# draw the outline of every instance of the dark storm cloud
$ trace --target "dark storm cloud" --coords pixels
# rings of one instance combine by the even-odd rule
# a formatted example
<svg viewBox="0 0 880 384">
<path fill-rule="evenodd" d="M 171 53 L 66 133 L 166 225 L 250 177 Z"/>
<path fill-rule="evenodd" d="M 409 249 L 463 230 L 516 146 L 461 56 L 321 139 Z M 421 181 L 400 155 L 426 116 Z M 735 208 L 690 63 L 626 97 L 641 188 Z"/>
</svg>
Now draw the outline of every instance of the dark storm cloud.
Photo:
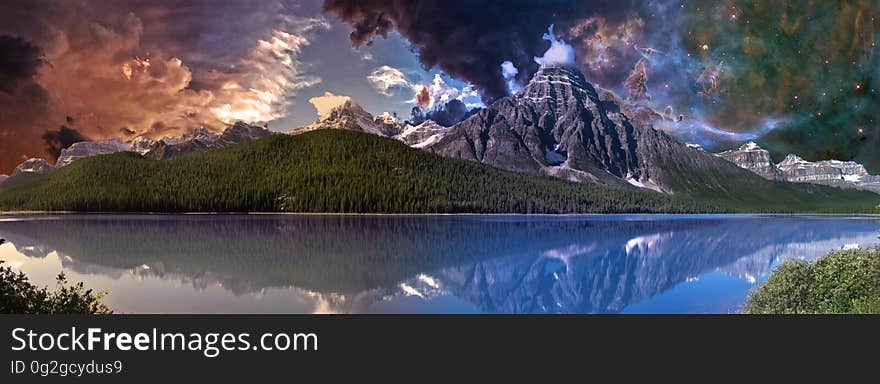
<svg viewBox="0 0 880 384">
<path fill-rule="evenodd" d="M 77 142 L 88 141 L 89 139 L 84 136 L 78 131 L 65 125 L 61 125 L 58 130 L 46 131 L 42 136 L 42 138 L 46 147 L 46 151 L 51 154 L 53 159 L 57 159 L 63 149 L 67 148 Z M 69 119 L 68 122 L 72 122 Z"/>
<path fill-rule="evenodd" d="M 454 99 L 444 104 L 441 104 L 427 110 L 417 106 L 413 107 L 411 111 L 411 117 L 408 123 L 414 125 L 418 125 L 427 120 L 432 120 L 442 126 L 449 127 L 463 120 L 480 110 L 479 108 L 468 109 L 466 105 L 460 100 Z"/>
<path fill-rule="evenodd" d="M 6 35 L 0 36 L 0 91 L 10 93 L 23 82 L 33 81 L 33 77 L 36 75 L 38 67 L 42 65 L 44 61 L 41 50 L 36 46 L 19 37 Z"/>
<path fill-rule="evenodd" d="M 411 1 L 403 0 L 324 0 L 324 10 L 335 14 L 352 27 L 351 40 L 356 45 L 368 44 L 376 36 L 386 36 L 395 29 L 412 44 L 422 64 L 427 68 L 438 67 L 450 76 L 472 83 L 481 90 L 484 100 L 490 101 L 508 94 L 508 88 L 499 66 L 508 59 L 519 69 L 518 80 L 524 83 L 539 69 L 533 58 L 542 54 L 550 45 L 542 37 L 550 24 L 555 24 L 558 31 L 566 30 L 572 23 L 591 15 L 602 15 L 605 19 L 618 20 L 633 9 L 633 2 L 626 0 L 607 1 L 563 0 L 460 1 L 438 0 Z"/>
</svg>

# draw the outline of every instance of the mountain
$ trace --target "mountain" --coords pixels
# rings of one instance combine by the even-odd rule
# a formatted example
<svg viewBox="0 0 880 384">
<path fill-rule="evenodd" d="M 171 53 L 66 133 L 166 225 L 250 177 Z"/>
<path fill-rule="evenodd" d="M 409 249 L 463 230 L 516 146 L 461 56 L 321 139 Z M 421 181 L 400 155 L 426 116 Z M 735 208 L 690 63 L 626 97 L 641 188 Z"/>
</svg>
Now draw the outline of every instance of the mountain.
<svg viewBox="0 0 880 384">
<path fill-rule="evenodd" d="M 612 188 L 592 183 L 574 183 L 556 178 L 506 171 L 475 162 L 452 159 L 409 147 L 395 139 L 340 129 L 322 129 L 295 135 L 271 135 L 265 138 L 204 153 L 197 153 L 172 161 L 159 161 L 128 152 L 124 152 L 81 159 L 32 184 L 0 193 L 0 210 L 49 210 L 124 212 L 278 212 L 415 213 L 627 213 L 640 212 L 663 213 L 710 212 L 800 212 L 877 213 L 880 198 L 874 193 L 805 184 L 773 183 L 732 165 L 739 172 L 745 173 L 764 184 L 744 184 L 724 195 L 716 193 L 704 196 L 691 191 L 687 194 L 663 194 L 636 188 Z M 701 184 L 705 178 L 693 182 Z"/>
<path fill-rule="evenodd" d="M 407 124 L 399 135 L 396 136 L 397 139 L 414 148 L 423 148 L 432 145 L 444 137 L 450 130 L 448 127 L 441 126 L 432 120 L 427 120 L 415 126 Z"/>
<path fill-rule="evenodd" d="M 43 159 L 30 159 L 19 165 L 11 176 L 0 177 L 0 191 L 24 185 L 40 179 L 61 168 L 68 166 L 75 161 L 95 156 L 121 152 L 133 152 L 153 158 L 162 160 L 176 158 L 195 153 L 206 152 L 265 137 L 272 133 L 267 128 L 260 126 L 238 122 L 227 128 L 219 135 L 204 128 L 198 128 L 192 133 L 188 133 L 178 137 L 166 137 L 158 141 L 152 140 L 143 136 L 138 136 L 126 142 L 116 139 L 78 142 L 62 150 L 54 167 Z"/>
<path fill-rule="evenodd" d="M 815 162 L 810 162 L 803 159 L 796 155 L 790 154 L 776 166 L 784 173 L 787 181 L 796 182 L 857 182 L 868 174 L 865 168 L 860 164 L 853 162 L 845 162 L 834 160 L 830 160 Z"/>
<path fill-rule="evenodd" d="M 703 151 L 681 144 L 666 134 L 644 124 L 632 124 L 614 100 L 602 99 L 578 69 L 565 66 L 548 66 L 540 69 L 527 86 L 513 96 L 503 98 L 451 128 L 449 133 L 426 149 L 445 156 L 475 161 L 513 171 L 554 176 L 574 181 L 591 182 L 619 187 L 636 187 L 671 193 L 711 192 L 728 193 L 735 188 L 728 186 L 742 179 L 755 184 L 755 176 Z"/>
<path fill-rule="evenodd" d="M 144 154 L 150 151 L 152 146 L 157 142 L 153 140 L 143 136 L 138 136 L 127 142 L 130 146 L 132 151 L 140 154 Z"/>
<path fill-rule="evenodd" d="M 370 133 L 382 136 L 391 137 L 395 136 L 401 132 L 401 126 L 382 117 L 375 117 L 353 101 L 349 100 L 344 103 L 333 108 L 328 115 L 322 118 L 310 125 L 298 128 L 291 133 L 296 134 L 302 133 L 320 129 L 342 129 Z"/>
<path fill-rule="evenodd" d="M 778 180 L 793 183 L 806 183 L 867 190 L 880 193 L 880 176 L 870 175 L 864 166 L 858 163 L 850 161 L 828 160 L 813 162 L 807 161 L 797 155 L 789 154 L 781 163 L 773 164 L 768 151 L 753 142 L 749 142 L 737 149 L 722 152 L 717 155 L 743 168 L 751 171 L 769 180 Z"/>
<path fill-rule="evenodd" d="M 397 139 L 411 146 L 444 156 L 477 162 L 516 172 L 551 176 L 568 180 L 632 190 L 645 189 L 677 195 L 740 211 L 753 212 L 785 212 L 822 209 L 836 210 L 847 202 L 831 200 L 843 198 L 835 188 L 767 180 L 697 146 L 680 143 L 661 131 L 656 130 L 646 121 L 636 120 L 632 123 L 620 107 L 620 100 L 599 95 L 578 69 L 565 66 L 549 66 L 541 69 L 526 87 L 515 95 L 503 98 L 452 127 L 446 128 L 428 121 L 416 126 L 395 124 L 373 116 L 351 101 L 334 108 L 332 113 L 313 124 L 293 130 L 293 134 L 322 129 L 339 129 L 366 132 Z M 876 196 L 851 195 L 861 203 L 876 206 Z"/>
<path fill-rule="evenodd" d="M 54 171 L 55 167 L 42 159 L 36 158 L 31 158 L 20 164 L 15 168 L 12 174 L 0 182 L 0 191 L 9 190 L 27 184 L 40 179 Z"/>
<path fill-rule="evenodd" d="M 202 128 L 197 130 L 191 135 L 185 135 L 178 140 L 164 139 L 158 141 L 149 146 L 149 150 L 145 152 L 145 156 L 155 159 L 162 160 L 179 158 L 190 154 L 207 152 L 246 142 L 263 138 L 271 134 L 267 128 L 236 121 L 235 124 L 227 128 L 219 135 Z"/>
<path fill-rule="evenodd" d="M 69 147 L 62 150 L 55 166 L 56 168 L 60 168 L 70 164 L 76 160 L 88 157 L 124 151 L 132 151 L 132 146 L 123 142 L 118 139 L 100 141 L 84 141 L 75 143 Z"/>
<path fill-rule="evenodd" d="M 272 135 L 263 139 L 204 153 L 195 154 L 172 161 L 158 161 L 131 153 L 119 153 L 82 159 L 51 174 L 43 180 L 0 194 L 0 210 L 38 210 L 172 212 L 231 212 L 256 211 L 390 213 L 433 213 L 456 212 L 491 213 L 717 212 L 721 210 L 713 205 L 647 191 L 614 189 L 596 185 L 578 184 L 552 178 L 508 172 L 481 164 L 443 157 L 409 147 L 399 141 L 370 134 L 337 129 L 323 129 L 296 135 Z"/>
<path fill-rule="evenodd" d="M 749 142 L 735 150 L 731 150 L 718 153 L 719 156 L 741 167 L 752 171 L 768 180 L 785 180 L 785 178 L 773 162 L 770 155 L 769 151 L 765 150 L 753 142 Z"/>
</svg>

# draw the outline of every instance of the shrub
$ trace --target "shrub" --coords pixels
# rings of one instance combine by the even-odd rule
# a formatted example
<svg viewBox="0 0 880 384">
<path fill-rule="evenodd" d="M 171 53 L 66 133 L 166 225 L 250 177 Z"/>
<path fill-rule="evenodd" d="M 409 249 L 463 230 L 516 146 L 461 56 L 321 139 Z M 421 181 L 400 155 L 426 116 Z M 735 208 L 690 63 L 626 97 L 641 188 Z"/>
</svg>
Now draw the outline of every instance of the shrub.
<svg viewBox="0 0 880 384">
<path fill-rule="evenodd" d="M 107 292 L 99 292 L 95 293 L 90 289 L 85 289 L 82 282 L 70 286 L 64 274 L 59 274 L 56 286 L 52 291 L 45 287 L 40 288 L 30 283 L 24 273 L 14 271 L 9 267 L 2 266 L 3 261 L 0 261 L 0 313 L 7 314 L 108 314 L 113 312 L 100 301 Z"/>
<path fill-rule="evenodd" d="M 744 313 L 773 313 L 792 314 L 815 313 L 880 313 L 880 248 L 845 251 L 835 251 L 826 256 L 812 262 L 794 260 L 785 262 L 775 270 L 768 280 L 750 293 Z"/>
</svg>

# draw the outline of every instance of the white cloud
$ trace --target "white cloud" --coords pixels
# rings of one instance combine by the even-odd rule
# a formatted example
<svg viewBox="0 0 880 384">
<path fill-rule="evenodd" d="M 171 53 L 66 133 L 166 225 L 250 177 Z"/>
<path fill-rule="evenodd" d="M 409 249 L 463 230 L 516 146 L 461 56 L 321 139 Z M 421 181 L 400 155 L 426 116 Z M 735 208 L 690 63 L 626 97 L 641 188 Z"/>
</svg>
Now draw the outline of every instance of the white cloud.
<svg viewBox="0 0 880 384">
<path fill-rule="evenodd" d="M 472 85 L 467 85 L 460 89 L 447 84 L 440 74 L 435 74 L 431 82 L 425 85 L 410 80 L 402 70 L 385 65 L 375 69 L 367 77 L 372 86 L 381 94 L 390 96 L 393 89 L 409 89 L 412 93 L 412 97 L 405 103 L 417 104 L 427 108 L 432 108 L 436 105 L 444 104 L 455 99 L 462 101 L 468 108 L 483 107 L 479 93 Z M 424 91 L 428 97 L 419 97 Z"/>
<path fill-rule="evenodd" d="M 514 93 L 519 90 L 519 86 L 516 82 L 516 77 L 519 72 L 517 68 L 512 62 L 508 60 L 501 63 L 502 74 L 507 83 L 508 88 L 511 93 Z"/>
<path fill-rule="evenodd" d="M 450 86 L 445 82 L 440 74 L 435 74 L 431 83 L 424 87 L 427 89 L 429 97 L 427 103 L 422 103 L 422 106 L 429 108 L 447 103 L 452 100 L 456 99 L 461 101 L 469 108 L 484 107 L 478 92 L 473 86 L 469 84 L 460 89 Z M 415 98 L 411 102 L 419 102 Z"/>
<path fill-rule="evenodd" d="M 546 51 L 542 57 L 534 57 L 534 61 L 543 67 L 544 66 L 559 64 L 566 64 L 573 65 L 575 58 L 574 50 L 572 46 L 566 43 L 561 39 L 556 39 L 553 30 L 554 26 L 551 24 L 548 29 L 548 33 L 545 33 L 542 37 L 543 39 L 551 42 L 550 48 Z"/>
<path fill-rule="evenodd" d="M 317 30 L 330 28 L 329 23 L 322 18 L 290 20 L 283 30 L 279 29 L 274 30 L 271 37 L 259 41 L 248 57 L 238 66 L 243 70 L 226 80 L 217 98 L 222 103 L 211 110 L 222 122 L 229 123 L 239 120 L 252 122 L 261 121 L 269 121 L 284 117 L 289 98 L 298 90 L 310 87 L 320 83 L 322 79 L 304 73 L 298 57 L 303 47 L 310 44 L 310 35 Z"/>
<path fill-rule="evenodd" d="M 401 88 L 413 90 L 414 92 L 418 92 L 420 90 L 420 86 L 410 81 L 404 73 L 399 69 L 386 65 L 384 65 L 373 70 L 367 77 L 368 80 L 377 92 L 384 95 L 391 95 L 392 90 L 396 88 Z"/>
<path fill-rule="evenodd" d="M 351 97 L 342 95 L 336 95 L 330 92 L 325 92 L 323 96 L 310 98 L 309 101 L 315 108 L 319 119 L 322 119 L 328 116 L 335 107 L 345 104 L 347 102 L 351 101 Z"/>
</svg>

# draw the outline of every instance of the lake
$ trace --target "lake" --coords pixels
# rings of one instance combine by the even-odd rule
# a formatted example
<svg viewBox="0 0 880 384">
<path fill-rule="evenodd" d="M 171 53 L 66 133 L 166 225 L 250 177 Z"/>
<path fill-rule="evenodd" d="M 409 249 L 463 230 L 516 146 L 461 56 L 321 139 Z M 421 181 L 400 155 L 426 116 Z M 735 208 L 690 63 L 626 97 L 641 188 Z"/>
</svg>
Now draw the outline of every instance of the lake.
<svg viewBox="0 0 880 384">
<path fill-rule="evenodd" d="M 788 259 L 813 259 L 835 250 L 878 244 L 880 220 L 870 217 L 739 215 L 585 215 L 561 216 L 485 215 L 394 216 L 297 215 L 0 215 L 0 237 L 8 241 L 0 247 L 0 258 L 41 285 L 51 285 L 62 270 L 72 282 L 83 281 L 88 287 L 109 292 L 104 302 L 119 313 L 544 313 L 737 313 L 751 289 L 765 280 L 776 266 Z"/>
</svg>

